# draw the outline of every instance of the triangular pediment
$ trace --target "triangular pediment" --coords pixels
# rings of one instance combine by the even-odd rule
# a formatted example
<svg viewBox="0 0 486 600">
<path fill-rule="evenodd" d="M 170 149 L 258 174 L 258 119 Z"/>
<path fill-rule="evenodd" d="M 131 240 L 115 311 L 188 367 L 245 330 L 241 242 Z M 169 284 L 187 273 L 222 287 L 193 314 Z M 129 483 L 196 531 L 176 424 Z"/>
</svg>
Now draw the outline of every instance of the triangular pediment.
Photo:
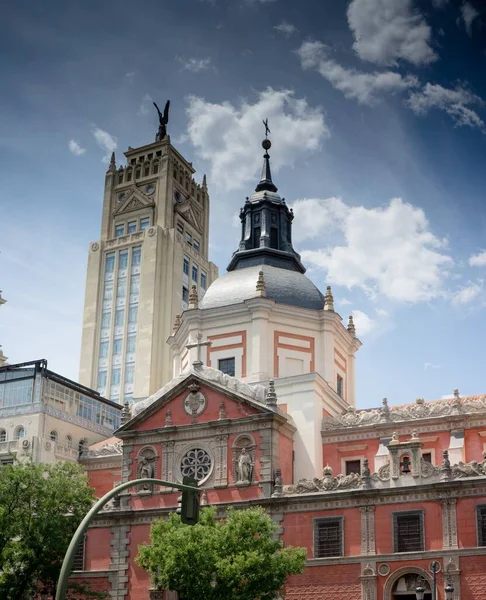
<svg viewBox="0 0 486 600">
<path fill-rule="evenodd" d="M 153 200 L 145 195 L 140 189 L 133 185 L 128 192 L 126 198 L 116 207 L 114 211 L 114 215 L 118 215 L 123 213 L 130 212 L 154 206 Z"/>
<path fill-rule="evenodd" d="M 202 234 L 202 216 L 200 212 L 192 206 L 192 204 L 188 201 L 187 201 L 177 205 L 176 210 L 195 230 Z"/>
<path fill-rule="evenodd" d="M 133 417 L 117 431 L 117 435 L 132 431 L 148 431 L 168 427 L 191 427 L 195 424 L 207 424 L 230 420 L 276 416 L 276 413 L 265 405 L 265 388 L 261 386 L 249 386 L 210 367 L 203 367 L 198 374 L 194 368 L 171 381 L 154 395 L 143 401 L 136 403 L 132 408 Z"/>
</svg>

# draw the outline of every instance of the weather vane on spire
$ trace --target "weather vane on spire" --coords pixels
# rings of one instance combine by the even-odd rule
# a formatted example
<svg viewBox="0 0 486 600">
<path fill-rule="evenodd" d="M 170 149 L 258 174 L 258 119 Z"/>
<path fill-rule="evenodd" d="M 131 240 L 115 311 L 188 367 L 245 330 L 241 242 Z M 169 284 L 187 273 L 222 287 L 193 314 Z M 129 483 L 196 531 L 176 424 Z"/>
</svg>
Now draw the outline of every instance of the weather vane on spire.
<svg viewBox="0 0 486 600">
<path fill-rule="evenodd" d="M 267 119 L 262 121 L 265 127 L 265 138 L 268 139 L 268 134 L 271 133 L 271 132 L 268 126 L 268 117 Z"/>
</svg>

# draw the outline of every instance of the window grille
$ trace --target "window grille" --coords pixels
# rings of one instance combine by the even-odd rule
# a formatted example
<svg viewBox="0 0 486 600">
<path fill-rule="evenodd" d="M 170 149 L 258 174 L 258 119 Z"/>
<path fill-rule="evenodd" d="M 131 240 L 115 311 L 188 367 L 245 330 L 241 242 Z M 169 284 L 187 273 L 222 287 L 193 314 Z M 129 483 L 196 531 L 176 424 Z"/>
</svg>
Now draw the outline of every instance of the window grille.
<svg viewBox="0 0 486 600">
<path fill-rule="evenodd" d="M 314 557 L 319 558 L 343 556 L 343 517 L 331 518 L 316 519 L 314 522 Z"/>
<path fill-rule="evenodd" d="M 423 521 L 423 511 L 410 511 L 401 513 L 394 513 L 394 552 L 405 552 L 424 551 Z"/>
</svg>

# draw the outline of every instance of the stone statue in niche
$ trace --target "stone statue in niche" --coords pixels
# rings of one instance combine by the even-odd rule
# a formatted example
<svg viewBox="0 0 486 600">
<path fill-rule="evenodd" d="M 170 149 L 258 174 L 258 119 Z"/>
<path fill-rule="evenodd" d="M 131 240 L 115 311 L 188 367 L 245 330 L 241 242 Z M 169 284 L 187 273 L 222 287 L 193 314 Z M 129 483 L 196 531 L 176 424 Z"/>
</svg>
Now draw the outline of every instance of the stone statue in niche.
<svg viewBox="0 0 486 600">
<path fill-rule="evenodd" d="M 150 479 L 154 478 L 155 472 L 155 456 L 151 455 L 143 454 L 139 459 L 137 469 L 137 479 Z M 145 490 L 151 490 L 152 488 L 151 484 L 145 483 L 140 486 L 140 489 Z"/>
<path fill-rule="evenodd" d="M 237 483 L 245 483 L 249 484 L 251 482 L 253 467 L 251 456 L 247 453 L 246 448 L 242 448 L 240 455 L 238 459 L 237 468 L 238 479 Z"/>
</svg>

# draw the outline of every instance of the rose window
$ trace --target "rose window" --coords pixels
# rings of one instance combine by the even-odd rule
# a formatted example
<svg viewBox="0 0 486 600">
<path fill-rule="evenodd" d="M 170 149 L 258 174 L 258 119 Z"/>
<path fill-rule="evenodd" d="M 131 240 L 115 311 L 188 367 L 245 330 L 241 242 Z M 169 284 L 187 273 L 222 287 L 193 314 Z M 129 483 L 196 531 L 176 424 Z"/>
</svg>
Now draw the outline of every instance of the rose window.
<svg viewBox="0 0 486 600">
<path fill-rule="evenodd" d="M 198 481 L 200 481 L 207 477 L 211 469 L 212 462 L 208 453 L 204 450 L 200 448 L 194 448 L 187 452 L 182 459 L 181 464 L 181 472 L 183 476 L 188 476 L 192 477 Z"/>
</svg>

